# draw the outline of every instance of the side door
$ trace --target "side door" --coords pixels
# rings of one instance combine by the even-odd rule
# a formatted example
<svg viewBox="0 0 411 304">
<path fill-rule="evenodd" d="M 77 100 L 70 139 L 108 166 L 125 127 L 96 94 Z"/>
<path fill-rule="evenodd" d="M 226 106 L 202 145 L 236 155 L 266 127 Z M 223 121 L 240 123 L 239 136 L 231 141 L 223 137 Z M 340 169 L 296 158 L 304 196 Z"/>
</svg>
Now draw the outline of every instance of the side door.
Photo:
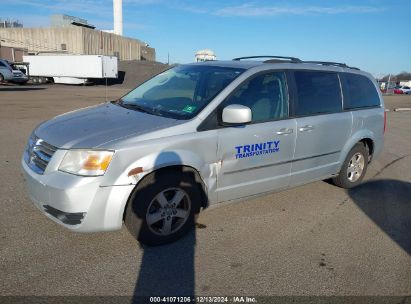
<svg viewBox="0 0 411 304">
<path fill-rule="evenodd" d="M 294 71 L 294 91 L 296 95 L 294 99 L 292 110 L 292 115 L 296 118 L 297 124 L 297 135 L 295 152 L 292 167 L 290 185 L 294 186 L 312 181 L 326 178 L 338 172 L 340 166 L 339 159 L 342 148 L 347 141 L 352 131 L 352 116 L 350 112 L 343 112 L 342 107 L 342 96 L 340 80 L 338 73 L 323 71 Z"/>
<path fill-rule="evenodd" d="M 294 152 L 296 123 L 294 119 L 288 119 L 288 110 L 289 98 L 286 73 L 281 71 L 266 71 L 250 78 L 241 84 L 220 106 L 220 122 L 222 107 L 233 104 L 239 104 L 249 107 L 252 112 L 252 122 L 246 125 L 238 126 L 226 126 L 218 130 L 218 146 L 217 157 L 221 162 L 221 166 L 217 176 L 217 196 L 219 202 L 240 198 L 287 187 L 289 183 L 291 164 Z"/>
</svg>

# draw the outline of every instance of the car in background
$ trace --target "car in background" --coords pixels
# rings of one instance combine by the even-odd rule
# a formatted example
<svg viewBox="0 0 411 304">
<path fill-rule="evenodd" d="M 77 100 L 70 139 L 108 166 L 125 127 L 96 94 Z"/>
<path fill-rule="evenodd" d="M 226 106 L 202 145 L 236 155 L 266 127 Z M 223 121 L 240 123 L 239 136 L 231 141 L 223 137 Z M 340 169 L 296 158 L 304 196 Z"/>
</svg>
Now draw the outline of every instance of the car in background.
<svg viewBox="0 0 411 304">
<path fill-rule="evenodd" d="M 22 84 L 28 82 L 29 78 L 26 74 L 16 68 L 6 60 L 2 59 L 0 59 L 0 82 L 4 82 L 4 81 Z"/>
<path fill-rule="evenodd" d="M 401 90 L 403 94 L 411 94 L 411 88 L 408 86 L 403 86 L 399 89 Z"/>
<path fill-rule="evenodd" d="M 13 70 L 9 63 L 5 60 L 0 59 L 0 83 L 7 81 L 9 81 L 13 79 Z"/>
<path fill-rule="evenodd" d="M 411 88 L 408 86 L 396 86 L 394 89 L 394 94 L 411 94 Z"/>
<path fill-rule="evenodd" d="M 401 90 L 400 91 L 401 86 L 395 86 L 394 89 L 394 94 L 403 94 Z"/>
<path fill-rule="evenodd" d="M 21 84 L 22 84 L 26 83 L 29 79 L 29 77 L 21 71 L 19 70 L 12 70 L 13 77 L 8 81 L 11 82 Z"/>
</svg>

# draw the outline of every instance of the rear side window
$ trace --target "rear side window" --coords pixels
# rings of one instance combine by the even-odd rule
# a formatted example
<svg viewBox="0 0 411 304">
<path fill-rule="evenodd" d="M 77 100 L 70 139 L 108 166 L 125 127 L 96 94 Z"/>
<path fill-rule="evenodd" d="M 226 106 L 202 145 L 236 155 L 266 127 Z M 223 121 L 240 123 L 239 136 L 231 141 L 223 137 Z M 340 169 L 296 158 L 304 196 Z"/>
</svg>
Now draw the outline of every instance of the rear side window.
<svg viewBox="0 0 411 304">
<path fill-rule="evenodd" d="M 344 109 L 352 109 L 368 107 L 374 107 L 380 105 L 380 101 L 379 96 L 376 89 L 371 80 L 364 76 L 355 74 L 345 73 L 342 76 L 344 80 Z"/>
<path fill-rule="evenodd" d="M 294 108 L 294 116 L 300 116 L 315 115 L 315 114 L 340 112 L 342 109 L 342 99 L 339 79 L 337 73 L 325 72 L 299 71 L 294 71 L 297 91 L 297 99 Z"/>
</svg>

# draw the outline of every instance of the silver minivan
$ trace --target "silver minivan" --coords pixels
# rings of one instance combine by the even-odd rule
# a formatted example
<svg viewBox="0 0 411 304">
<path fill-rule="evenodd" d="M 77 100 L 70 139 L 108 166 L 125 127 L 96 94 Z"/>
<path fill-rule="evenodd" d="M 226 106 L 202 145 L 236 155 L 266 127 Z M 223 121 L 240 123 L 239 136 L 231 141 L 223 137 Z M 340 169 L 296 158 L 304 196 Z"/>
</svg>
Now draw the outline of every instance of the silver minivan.
<svg viewBox="0 0 411 304">
<path fill-rule="evenodd" d="M 194 226 L 195 218 L 200 209 L 221 202 L 234 201 L 319 180 L 331 179 L 335 185 L 345 188 L 354 187 L 362 181 L 369 163 L 382 152 L 385 126 L 384 104 L 376 83 L 370 74 L 340 63 L 302 61 L 294 57 L 265 56 L 240 57 L 230 61 L 214 61 L 176 66 L 154 77 L 117 100 L 61 115 L 39 125 L 30 136 L 21 162 L 29 194 L 34 203 L 47 217 L 74 231 L 84 232 L 105 231 L 120 229 L 123 222 L 136 239 L 146 244 L 157 245 L 176 240 Z"/>
</svg>

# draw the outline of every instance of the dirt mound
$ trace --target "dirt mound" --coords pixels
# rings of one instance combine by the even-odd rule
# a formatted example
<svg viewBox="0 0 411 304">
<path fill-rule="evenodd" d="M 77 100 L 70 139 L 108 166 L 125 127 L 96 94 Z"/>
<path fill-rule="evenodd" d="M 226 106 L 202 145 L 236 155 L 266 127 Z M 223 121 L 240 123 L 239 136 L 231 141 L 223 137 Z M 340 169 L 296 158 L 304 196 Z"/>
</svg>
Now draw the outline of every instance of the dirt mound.
<svg viewBox="0 0 411 304">
<path fill-rule="evenodd" d="M 125 88 L 133 88 L 142 83 L 153 76 L 169 68 L 169 65 L 163 64 L 158 62 L 140 61 L 135 60 L 131 61 L 120 61 L 118 65 L 119 76 L 117 80 L 112 84 L 121 86 Z"/>
</svg>

